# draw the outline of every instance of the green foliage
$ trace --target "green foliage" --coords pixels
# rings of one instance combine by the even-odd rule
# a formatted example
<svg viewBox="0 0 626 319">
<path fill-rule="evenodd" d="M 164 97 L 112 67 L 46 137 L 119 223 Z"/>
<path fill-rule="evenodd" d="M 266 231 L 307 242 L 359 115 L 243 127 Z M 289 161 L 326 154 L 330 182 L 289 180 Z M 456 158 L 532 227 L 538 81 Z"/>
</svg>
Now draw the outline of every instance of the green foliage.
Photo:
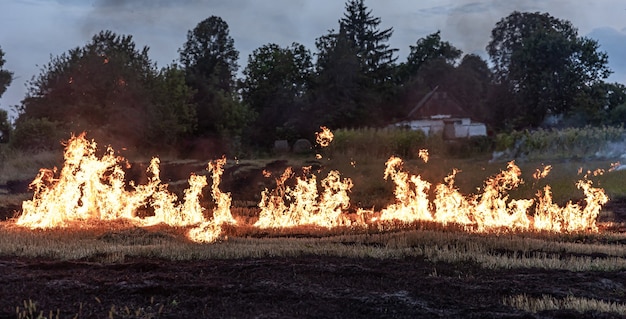
<svg viewBox="0 0 626 319">
<path fill-rule="evenodd" d="M 491 137 L 483 136 L 476 136 L 461 140 L 450 141 L 447 143 L 446 154 L 451 157 L 456 158 L 467 158 L 476 157 L 488 154 L 493 151 L 493 140 Z"/>
<path fill-rule="evenodd" d="M 4 58 L 4 53 L 0 47 L 0 98 L 11 83 L 13 78 L 12 79 L 13 73 L 3 69 L 4 63 L 6 62 Z"/>
<path fill-rule="evenodd" d="M 186 80 L 188 84 L 195 92 L 193 99 L 196 108 L 197 122 L 196 135 L 203 136 L 237 134 L 245 128 L 248 122 L 244 120 L 248 116 L 240 116 L 236 114 L 249 114 L 244 105 L 240 105 L 234 92 L 235 82 L 234 77 L 238 67 L 237 61 L 239 53 L 234 46 L 234 41 L 229 34 L 229 25 L 219 17 L 212 16 L 197 24 L 195 28 L 188 32 L 186 41 L 180 53 L 180 60 L 186 72 Z"/>
<path fill-rule="evenodd" d="M 387 43 L 393 32 L 392 28 L 380 30 L 381 18 L 373 17 L 371 12 L 364 4 L 363 0 L 350 0 L 346 2 L 344 15 L 339 22 L 339 33 L 331 29 L 328 34 L 317 39 L 316 44 L 318 51 L 316 69 L 317 76 L 312 94 L 312 104 L 309 110 L 310 118 L 322 119 L 319 124 L 336 127 L 352 127 L 381 124 L 390 114 L 382 109 L 393 100 L 395 88 L 392 81 L 395 73 L 395 60 L 394 53 L 398 49 L 391 49 Z"/>
<path fill-rule="evenodd" d="M 17 129 L 30 119 L 47 119 L 57 123 L 59 128 L 65 131 L 67 136 L 71 132 L 90 131 L 91 136 L 106 144 L 114 144 L 119 141 L 126 146 L 139 146 L 149 134 L 149 115 L 153 108 L 153 98 L 156 93 L 152 91 L 157 74 L 155 67 L 148 56 L 148 47 L 137 50 L 131 36 L 120 36 L 110 31 L 103 31 L 93 36 L 92 41 L 83 47 L 74 49 L 54 58 L 44 67 L 38 77 L 29 82 L 29 90 L 19 109 L 19 116 L 16 122 Z"/>
<path fill-rule="evenodd" d="M 408 78 L 416 75 L 421 67 L 428 62 L 437 59 L 442 59 L 447 63 L 452 65 L 457 60 L 461 57 L 462 51 L 458 49 L 446 41 L 442 41 L 440 35 L 440 30 L 423 38 L 418 39 L 415 46 L 410 45 L 410 52 L 407 58 L 407 61 L 399 66 L 399 71 L 402 81 L 404 81 Z"/>
<path fill-rule="evenodd" d="M 213 85 L 226 92 L 230 92 L 234 83 L 233 77 L 238 68 L 237 60 L 239 56 L 239 52 L 234 48 L 234 40 L 229 34 L 229 27 L 227 23 L 219 17 L 215 16 L 211 16 L 197 24 L 195 28 L 187 32 L 187 40 L 180 52 L 180 61 L 189 74 L 191 80 L 201 81 L 214 77 Z"/>
<path fill-rule="evenodd" d="M 395 62 L 394 53 L 397 49 L 390 48 L 388 44 L 385 44 L 393 34 L 393 28 L 382 30 L 378 29 L 382 19 L 378 17 L 373 17 L 370 10 L 366 7 L 363 0 L 348 0 L 345 5 L 345 11 L 344 15 L 340 20 L 340 29 L 344 30 L 347 36 L 351 40 L 360 63 L 362 72 L 376 83 L 381 84 L 389 80 L 391 72 L 394 70 L 393 63 Z"/>
<path fill-rule="evenodd" d="M 533 159 L 584 158 L 590 157 L 600 150 L 609 142 L 621 141 L 626 135 L 626 132 L 623 127 L 586 127 L 584 128 L 569 128 L 558 130 L 548 130 L 540 129 L 532 131 L 524 130 L 498 134 L 495 139 L 495 149 L 498 151 L 505 151 L 512 152 L 511 156 L 518 157 L 525 157 Z"/>
<path fill-rule="evenodd" d="M 17 126 L 11 137 L 10 146 L 16 149 L 32 152 L 57 149 L 61 146 L 60 141 L 69 137 L 59 128 L 59 124 L 46 118 L 26 118 L 21 121 L 19 126 Z"/>
<path fill-rule="evenodd" d="M 327 151 L 332 155 L 336 154 L 348 156 L 374 158 L 387 158 L 392 155 L 396 155 L 408 159 L 417 158 L 419 150 L 427 147 L 427 138 L 423 132 L 418 130 L 416 131 L 401 129 L 384 129 L 363 128 L 359 129 L 341 129 L 334 131 L 334 138 Z"/>
<path fill-rule="evenodd" d="M 186 84 L 184 71 L 179 69 L 177 65 L 173 65 L 162 69 L 155 79 L 152 89 L 154 93 L 152 96 L 153 101 L 150 110 L 147 115 L 150 119 L 148 122 L 148 130 L 146 136 L 147 143 L 157 143 L 160 145 L 174 145 L 192 134 L 197 123 L 196 112 L 195 106 L 191 102 L 193 91 Z"/>
<path fill-rule="evenodd" d="M 576 108 L 578 103 L 585 100 L 586 89 L 606 78 L 610 72 L 607 66 L 608 58 L 606 53 L 598 51 L 599 47 L 597 41 L 577 36 L 577 31 L 569 21 L 557 19 L 546 13 L 526 13 L 514 12 L 498 22 L 492 32 L 491 41 L 486 48 L 493 64 L 497 82 L 506 86 L 516 99 L 502 106 L 508 109 L 508 118 L 514 118 L 518 127 L 537 127 L 548 114 L 564 114 Z"/>
<path fill-rule="evenodd" d="M 305 103 L 305 95 L 309 88 L 313 71 L 312 57 L 310 51 L 300 44 L 294 43 L 289 47 L 282 48 L 275 44 L 267 44 L 254 50 L 250 56 L 248 63 L 243 72 L 245 77 L 242 83 L 242 97 L 245 104 L 250 106 L 258 115 L 249 139 L 255 144 L 265 146 L 272 145 L 275 139 L 285 138 L 281 132 L 293 130 L 299 120 L 304 118 L 301 111 Z"/>
<path fill-rule="evenodd" d="M 6 110 L 0 109 L 0 143 L 8 143 L 10 139 L 10 136 L 12 132 L 12 126 L 8 118 L 8 113 Z"/>
</svg>

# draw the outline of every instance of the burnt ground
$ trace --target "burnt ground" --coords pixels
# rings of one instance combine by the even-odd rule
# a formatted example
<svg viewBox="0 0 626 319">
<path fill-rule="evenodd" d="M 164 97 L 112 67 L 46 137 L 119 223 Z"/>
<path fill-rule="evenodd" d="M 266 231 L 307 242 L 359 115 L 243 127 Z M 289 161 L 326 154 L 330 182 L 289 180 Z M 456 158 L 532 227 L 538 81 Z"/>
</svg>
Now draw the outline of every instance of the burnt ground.
<svg viewBox="0 0 626 319">
<path fill-rule="evenodd" d="M 24 300 L 37 302 L 37 309 L 61 318 L 344 318 L 620 318 L 616 315 L 595 312 L 579 313 L 567 310 L 528 313 L 503 305 L 503 297 L 525 294 L 536 298 L 546 293 L 555 297 L 575 296 L 626 303 L 626 270 L 614 272 L 577 272 L 535 269 L 489 270 L 470 264 L 434 263 L 422 258 L 388 259 L 359 259 L 323 256 L 229 260 L 177 261 L 130 258 L 118 263 L 104 263 L 92 260 L 67 261 L 19 258 L 4 256 L 0 258 L 0 318 L 16 318 L 16 306 L 24 307 Z M 616 200 L 609 203 L 612 221 L 622 222 L 626 220 L 626 200 Z M 2 218 L 10 217 L 5 208 Z M 246 181 L 247 185 L 259 182 Z"/>
<path fill-rule="evenodd" d="M 620 318 L 616 315 L 589 312 L 582 314 L 571 311 L 548 311 L 537 314 L 524 313 L 502 304 L 503 297 L 526 293 L 537 297 L 547 293 L 559 298 L 568 295 L 617 301 L 625 299 L 626 271 L 605 273 L 534 270 L 487 270 L 468 265 L 435 264 L 419 258 L 387 260 L 308 256 L 310 257 L 194 261 L 178 262 L 149 259 L 133 259 L 117 264 L 102 264 L 93 262 L 0 258 L 0 318 L 15 318 L 15 305 L 22 305 L 24 299 L 37 301 L 38 309 L 45 311 L 60 309 L 60 317 L 106 318 L 112 313 L 118 318 L 224 318 L 524 318 Z"/>
</svg>

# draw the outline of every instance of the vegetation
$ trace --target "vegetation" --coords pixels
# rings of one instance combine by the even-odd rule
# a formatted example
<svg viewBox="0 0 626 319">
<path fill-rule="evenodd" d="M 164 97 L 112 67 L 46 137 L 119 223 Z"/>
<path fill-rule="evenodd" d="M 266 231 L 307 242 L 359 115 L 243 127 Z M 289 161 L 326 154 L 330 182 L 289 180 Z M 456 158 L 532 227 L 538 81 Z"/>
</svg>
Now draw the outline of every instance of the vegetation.
<svg viewBox="0 0 626 319">
<path fill-rule="evenodd" d="M 619 234 L 571 234 L 567 235 L 532 233 L 478 234 L 467 233 L 452 226 L 447 227 L 426 223 L 416 223 L 402 226 L 382 223 L 360 230 L 339 229 L 331 230 L 302 227 L 288 231 L 264 231 L 262 235 L 251 229 L 232 229 L 225 231 L 231 235 L 227 241 L 209 244 L 192 243 L 183 236 L 184 229 L 174 229 L 163 226 L 155 226 L 148 230 L 118 223 L 109 223 L 85 229 L 71 228 L 36 232 L 5 225 L 1 235 L 0 255 L 35 258 L 39 257 L 66 260 L 86 260 L 104 263 L 122 263 L 128 258 L 139 257 L 160 258 L 177 261 L 204 259 L 230 259 L 276 257 L 292 257 L 308 255 L 367 258 L 392 259 L 410 257 L 424 257 L 433 262 L 460 263 L 470 263 L 484 269 L 537 268 L 576 271 L 595 271 L 606 272 L 626 269 L 626 249 L 623 244 L 625 237 Z M 585 243 L 580 243 L 581 238 L 585 238 Z M 397 231 L 390 232 L 391 227 Z"/>
<path fill-rule="evenodd" d="M 601 300 L 585 298 L 579 298 L 572 296 L 567 296 L 564 298 L 556 298 L 549 295 L 543 295 L 538 298 L 534 298 L 524 294 L 505 298 L 503 303 L 525 311 L 535 313 L 548 310 L 560 310 L 565 309 L 574 310 L 578 312 L 583 313 L 590 311 L 614 313 L 622 316 L 626 315 L 626 305 L 620 303 L 608 302 Z"/>
<path fill-rule="evenodd" d="M 527 130 L 523 131 L 515 131 L 508 133 L 501 133 L 496 136 L 495 141 L 495 149 L 498 151 L 505 151 L 512 152 L 511 157 L 541 160 L 546 159 L 581 159 L 597 157 L 615 158 L 620 156 L 611 155 L 610 143 L 623 141 L 626 133 L 623 127 L 586 127 L 584 128 L 567 128 L 559 130 L 550 130 L 540 129 L 532 131 Z"/>
<path fill-rule="evenodd" d="M 199 149 L 212 153 L 242 156 L 268 153 L 276 139 L 296 140 L 301 138 L 312 139 L 321 125 L 332 129 L 383 128 L 404 118 L 421 98 L 437 86 L 452 95 L 474 119 L 487 124 L 489 132 L 509 134 L 504 145 L 519 131 L 533 131 L 546 125 L 547 119 L 558 118 L 560 127 L 621 126 L 626 120 L 626 85 L 604 82 L 609 73 L 606 55 L 595 40 L 581 37 L 571 22 L 543 13 L 513 12 L 495 25 L 487 49 L 493 68 L 479 55 L 466 54 L 444 39 L 438 31 L 416 40 L 404 62 L 397 63 L 396 49 L 388 44 L 394 28 L 380 28 L 382 22 L 362 0 L 347 0 L 337 28 L 317 38 L 315 52 L 296 42 L 285 48 L 270 42 L 254 50 L 238 80 L 239 56 L 227 22 L 216 16 L 210 16 L 189 30 L 178 61 L 159 70 L 148 56 L 148 47 L 136 49 L 132 36 L 103 31 L 96 34 L 89 43 L 53 58 L 29 84 L 28 94 L 16 109 L 18 116 L 12 126 L 3 110 L 0 114 L 1 141 L 10 143 L 11 147 L 33 151 L 57 148 L 59 137 L 67 138 L 70 132 L 86 131 L 100 142 L 128 148 L 171 149 L 185 156 Z M 487 139 L 470 141 L 469 145 L 448 145 L 447 151 L 455 156 L 470 156 L 482 153 L 493 144 Z M 388 147 L 391 152 L 409 156 L 406 147 L 423 143 L 420 136 L 417 141 L 399 142 Z M 12 73 L 2 69 L 3 53 L 0 49 L 0 95 L 10 83 Z M 503 147 L 501 135 L 496 141 L 498 149 Z"/>
<path fill-rule="evenodd" d="M 508 114 L 506 119 L 513 128 L 538 127 L 548 114 L 569 114 L 578 110 L 587 102 L 587 96 L 592 88 L 607 78 L 611 71 L 607 68 L 608 57 L 606 53 L 598 52 L 599 44 L 595 40 L 579 37 L 577 31 L 570 22 L 553 17 L 547 13 L 523 13 L 515 11 L 498 22 L 492 32 L 492 37 L 487 49 L 494 67 L 495 80 L 512 98 L 513 103 L 501 105 Z"/>
<path fill-rule="evenodd" d="M 11 83 L 13 78 L 13 74 L 9 71 L 2 68 L 5 62 L 4 53 L 0 47 L 0 97 L 2 96 L 8 87 Z M 11 124 L 8 118 L 8 114 L 5 109 L 0 109 L 0 143 L 5 143 L 9 141 L 10 134 L 11 130 Z"/>
</svg>

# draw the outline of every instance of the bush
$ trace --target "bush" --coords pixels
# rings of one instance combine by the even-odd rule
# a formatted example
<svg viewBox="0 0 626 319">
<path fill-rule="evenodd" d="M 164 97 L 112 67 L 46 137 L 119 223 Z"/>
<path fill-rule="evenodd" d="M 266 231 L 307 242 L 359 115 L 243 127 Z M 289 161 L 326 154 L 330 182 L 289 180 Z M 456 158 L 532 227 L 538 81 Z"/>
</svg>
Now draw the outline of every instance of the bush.
<svg viewBox="0 0 626 319">
<path fill-rule="evenodd" d="M 62 148 L 61 141 L 68 138 L 56 122 L 51 121 L 46 118 L 36 119 L 38 118 L 28 118 L 18 122 L 16 128 L 11 137 L 10 143 L 11 147 L 19 150 L 36 152 Z"/>
<path fill-rule="evenodd" d="M 495 140 L 495 149 L 498 151 L 508 151 L 516 157 L 522 156 L 532 159 L 559 158 L 585 158 L 595 154 L 609 143 L 623 140 L 626 135 L 626 132 L 623 127 L 585 127 L 583 128 L 568 128 L 557 130 L 548 130 L 540 129 L 532 131 L 527 130 L 498 134 Z"/>
<path fill-rule="evenodd" d="M 403 129 L 389 129 L 362 128 L 358 129 L 340 129 L 334 132 L 334 139 L 330 145 L 328 150 L 331 154 L 351 156 L 378 158 L 385 158 L 391 155 L 396 155 L 405 158 L 416 158 L 419 148 L 425 148 L 427 139 L 425 135 L 422 131 L 414 131 Z"/>
<path fill-rule="evenodd" d="M 494 143 L 492 138 L 485 136 L 475 136 L 467 139 L 450 141 L 447 143 L 447 147 L 446 154 L 451 157 L 460 158 L 465 158 L 477 156 L 487 154 L 493 151 L 494 147 L 493 148 Z"/>
</svg>

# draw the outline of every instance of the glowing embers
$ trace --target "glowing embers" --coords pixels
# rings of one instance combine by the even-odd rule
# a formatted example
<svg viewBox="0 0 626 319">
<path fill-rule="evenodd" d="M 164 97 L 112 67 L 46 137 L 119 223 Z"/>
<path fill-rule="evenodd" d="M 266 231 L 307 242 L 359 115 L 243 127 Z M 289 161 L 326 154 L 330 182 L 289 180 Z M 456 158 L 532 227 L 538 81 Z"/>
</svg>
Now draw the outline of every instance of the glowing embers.
<svg viewBox="0 0 626 319">
<path fill-rule="evenodd" d="M 265 189 L 261 194 L 261 200 L 259 204 L 260 212 L 258 221 L 253 225 L 262 228 L 285 228 L 306 225 L 326 227 L 348 226 L 364 223 L 360 220 L 352 220 L 343 212 L 350 206 L 350 200 L 348 193 L 353 185 L 349 178 L 341 179 L 339 171 L 330 171 L 325 179 L 321 181 L 322 192 L 319 196 L 316 176 L 309 172 L 310 168 L 304 168 L 304 176 L 295 178 L 295 185 L 287 186 L 286 182 L 293 177 L 292 169 L 288 167 L 276 181 L 276 188 L 272 190 Z"/>
<path fill-rule="evenodd" d="M 510 199 L 508 192 L 516 188 L 523 182 L 520 168 L 513 162 L 509 162 L 506 170 L 486 180 L 478 195 L 462 195 L 454 185 L 457 169 L 445 178 L 445 183 L 435 186 L 433 203 L 429 201 L 430 182 L 424 181 L 419 175 L 412 175 L 402 170 L 402 160 L 396 157 L 392 157 L 386 162 L 385 179 L 391 178 L 395 184 L 395 202 L 382 210 L 379 220 L 396 220 L 404 222 L 425 221 L 433 221 L 444 224 L 452 223 L 465 225 L 467 230 L 480 232 L 498 230 L 544 230 L 556 232 L 597 231 L 596 220 L 602 206 L 609 200 L 602 189 L 592 187 L 592 182 L 586 179 L 578 181 L 577 187 L 584 191 L 586 205 L 582 206 L 569 202 L 564 208 L 553 203 L 549 185 L 545 187 L 543 192 L 538 192 L 536 199 Z M 552 167 L 548 166 L 533 176 L 537 179 L 546 177 Z"/>
<path fill-rule="evenodd" d="M 230 195 L 221 193 L 218 187 L 225 159 L 208 164 L 213 177 L 212 195 L 218 202 L 211 221 L 207 221 L 203 214 L 204 208 L 199 204 L 203 189 L 207 184 L 206 176 L 191 175 L 189 179 L 189 188 L 185 190 L 183 202 L 179 201 L 176 195 L 168 191 L 168 185 L 160 182 L 159 158 L 153 158 L 147 170 L 149 176 L 148 183 L 143 185 L 126 184 L 122 165 L 126 162 L 123 158 L 115 156 L 112 149 L 108 147 L 102 157 L 96 157 L 97 144 L 93 141 L 86 140 L 84 133 L 76 137 L 72 136 L 67 143 L 64 155 L 64 165 L 60 172 L 55 169 L 42 169 L 31 184 L 34 194 L 33 199 L 23 202 L 21 216 L 16 220 L 17 225 L 32 228 L 44 228 L 65 227 L 74 222 L 81 222 L 81 227 L 95 221 L 125 219 L 142 226 L 153 225 L 162 223 L 172 226 L 183 226 L 200 225 L 206 234 L 195 228 L 194 236 L 200 240 L 219 237 L 219 225 L 226 222 L 231 223 L 235 222 L 230 213 Z M 152 216 L 139 217 L 136 212 L 142 208 L 149 208 L 154 212 Z M 207 223 L 215 224 L 210 228 Z"/>
</svg>

